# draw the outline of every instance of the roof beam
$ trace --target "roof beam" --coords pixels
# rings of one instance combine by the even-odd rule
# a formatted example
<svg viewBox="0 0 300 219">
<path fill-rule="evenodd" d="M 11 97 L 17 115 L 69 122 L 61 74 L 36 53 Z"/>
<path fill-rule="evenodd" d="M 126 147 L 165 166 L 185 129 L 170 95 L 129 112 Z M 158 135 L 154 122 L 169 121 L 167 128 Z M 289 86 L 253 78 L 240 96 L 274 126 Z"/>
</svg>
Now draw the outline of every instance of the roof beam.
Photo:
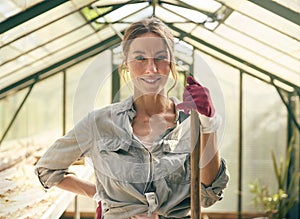
<svg viewBox="0 0 300 219">
<path fill-rule="evenodd" d="M 8 18 L 2 22 L 0 24 L 0 34 L 1 34 L 25 22 L 41 14 L 58 6 L 70 0 L 47 0 L 39 3 L 13 16 Z"/>
<path fill-rule="evenodd" d="M 269 0 L 247 0 L 259 6 L 276 14 L 298 25 L 300 25 L 300 14 L 288 8 L 273 1 Z"/>
</svg>

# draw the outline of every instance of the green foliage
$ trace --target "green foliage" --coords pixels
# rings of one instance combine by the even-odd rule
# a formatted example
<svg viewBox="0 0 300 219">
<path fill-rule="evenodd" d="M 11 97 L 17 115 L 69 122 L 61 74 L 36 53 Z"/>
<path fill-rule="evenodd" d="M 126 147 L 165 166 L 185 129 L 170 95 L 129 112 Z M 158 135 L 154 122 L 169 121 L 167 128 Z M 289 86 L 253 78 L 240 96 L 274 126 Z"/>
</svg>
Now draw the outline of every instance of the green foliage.
<svg viewBox="0 0 300 219">
<path fill-rule="evenodd" d="M 112 10 L 112 7 L 106 7 L 94 8 L 86 7 L 81 10 L 81 11 L 84 16 L 86 19 L 88 21 L 95 20 L 91 23 L 96 30 L 100 29 L 106 25 L 97 22 L 97 18 L 103 17 L 101 16 L 104 14 Z"/>
<path fill-rule="evenodd" d="M 295 168 L 290 175 L 290 180 L 287 186 L 288 178 L 289 167 L 295 165 L 291 165 L 291 158 L 295 151 L 294 143 L 294 139 L 292 139 L 286 154 L 285 159 L 281 158 L 280 157 L 279 164 L 277 163 L 275 155 L 272 150 L 272 158 L 274 171 L 278 187 L 276 192 L 271 194 L 270 190 L 268 185 L 261 185 L 257 180 L 249 185 L 250 189 L 250 193 L 255 195 L 253 199 L 255 206 L 261 207 L 270 219 L 281 219 L 286 217 L 289 211 L 298 201 L 298 188 L 297 184 L 298 180 L 298 173 Z"/>
</svg>

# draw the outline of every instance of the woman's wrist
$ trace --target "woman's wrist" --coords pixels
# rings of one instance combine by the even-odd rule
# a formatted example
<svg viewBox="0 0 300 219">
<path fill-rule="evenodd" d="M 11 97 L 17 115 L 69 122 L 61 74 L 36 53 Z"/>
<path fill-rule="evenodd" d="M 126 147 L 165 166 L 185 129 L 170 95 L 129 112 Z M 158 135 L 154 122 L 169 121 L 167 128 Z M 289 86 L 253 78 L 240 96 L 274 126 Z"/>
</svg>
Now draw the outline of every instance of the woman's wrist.
<svg viewBox="0 0 300 219">
<path fill-rule="evenodd" d="M 212 117 L 208 117 L 202 114 L 198 113 L 199 118 L 200 122 L 200 128 L 202 133 L 211 133 L 216 132 L 221 125 L 222 123 L 222 118 L 219 114 L 215 113 L 216 114 Z"/>
</svg>

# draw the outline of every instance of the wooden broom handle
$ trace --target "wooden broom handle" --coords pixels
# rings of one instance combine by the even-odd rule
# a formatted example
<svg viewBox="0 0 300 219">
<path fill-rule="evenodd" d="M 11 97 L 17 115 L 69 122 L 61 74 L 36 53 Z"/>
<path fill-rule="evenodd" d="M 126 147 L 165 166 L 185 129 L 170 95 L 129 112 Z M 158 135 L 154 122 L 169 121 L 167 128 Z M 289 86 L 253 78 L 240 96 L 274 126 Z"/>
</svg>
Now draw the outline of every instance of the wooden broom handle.
<svg viewBox="0 0 300 219">
<path fill-rule="evenodd" d="M 201 150 L 200 145 L 201 141 L 200 126 L 200 122 L 197 111 L 192 110 L 191 112 L 190 119 L 190 131 L 191 153 L 191 218 L 194 219 L 200 219 L 201 217 L 201 193 L 200 172 L 200 166 Z"/>
</svg>

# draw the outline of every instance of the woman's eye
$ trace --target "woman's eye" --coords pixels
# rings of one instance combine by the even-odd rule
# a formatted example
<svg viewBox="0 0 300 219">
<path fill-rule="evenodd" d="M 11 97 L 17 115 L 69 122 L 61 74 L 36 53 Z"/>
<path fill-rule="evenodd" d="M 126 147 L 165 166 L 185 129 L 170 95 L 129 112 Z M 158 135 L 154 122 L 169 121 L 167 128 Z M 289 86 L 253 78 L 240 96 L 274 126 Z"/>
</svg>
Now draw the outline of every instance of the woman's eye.
<svg viewBox="0 0 300 219">
<path fill-rule="evenodd" d="M 140 55 L 138 56 L 136 56 L 135 59 L 139 61 L 142 61 L 146 59 L 142 56 Z"/>
<path fill-rule="evenodd" d="M 162 55 L 155 58 L 156 61 L 166 60 L 168 58 L 166 56 Z"/>
</svg>

